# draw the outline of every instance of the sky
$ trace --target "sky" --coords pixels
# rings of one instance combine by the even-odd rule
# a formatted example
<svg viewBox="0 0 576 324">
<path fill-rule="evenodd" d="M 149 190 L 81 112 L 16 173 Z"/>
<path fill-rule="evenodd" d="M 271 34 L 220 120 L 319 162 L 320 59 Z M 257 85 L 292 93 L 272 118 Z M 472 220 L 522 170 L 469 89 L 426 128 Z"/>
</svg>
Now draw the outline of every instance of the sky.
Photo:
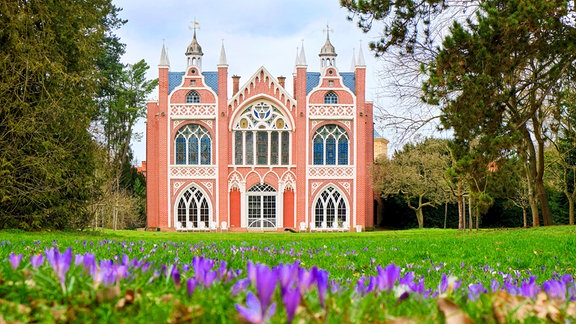
<svg viewBox="0 0 576 324">
<path fill-rule="evenodd" d="M 229 76 L 239 74 L 241 86 L 263 65 L 273 76 L 286 76 L 287 89 L 291 94 L 292 76 L 297 49 L 304 46 L 309 71 L 320 71 L 320 63 L 318 54 L 326 39 L 326 26 L 329 25 L 331 42 L 334 46 L 337 54 L 336 65 L 341 72 L 351 71 L 352 56 L 358 57 L 358 51 L 361 46 L 367 68 L 367 100 L 376 101 L 378 91 L 378 71 L 383 68 L 368 48 L 368 43 L 378 37 L 378 29 L 365 34 L 357 27 L 355 22 L 347 21 L 348 11 L 340 6 L 337 0 L 139 0 L 113 0 L 114 5 L 122 9 L 120 17 L 129 21 L 116 33 L 127 47 L 122 63 L 132 64 L 144 59 L 150 67 L 148 78 L 156 78 L 162 45 L 166 46 L 169 58 L 171 71 L 184 71 L 186 62 L 185 52 L 192 39 L 194 21 L 198 22 L 197 39 L 204 53 L 202 65 L 203 71 L 216 71 L 222 43 L 226 50 Z M 137 164 L 146 159 L 145 150 L 145 126 L 143 118 L 134 130 L 141 135 L 141 139 L 133 141 L 132 146 Z M 157 99 L 156 90 L 149 99 Z"/>
</svg>

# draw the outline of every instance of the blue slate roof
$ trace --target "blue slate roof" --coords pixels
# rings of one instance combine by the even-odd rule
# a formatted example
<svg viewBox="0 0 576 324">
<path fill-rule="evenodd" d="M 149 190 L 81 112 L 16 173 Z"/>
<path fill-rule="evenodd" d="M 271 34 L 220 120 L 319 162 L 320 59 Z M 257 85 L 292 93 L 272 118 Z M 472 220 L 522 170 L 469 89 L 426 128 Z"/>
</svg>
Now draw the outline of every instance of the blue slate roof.
<svg viewBox="0 0 576 324">
<path fill-rule="evenodd" d="M 205 83 L 213 90 L 218 94 L 218 71 L 210 71 L 208 72 L 202 72 L 203 77 L 204 75 Z M 185 72 L 168 72 L 168 79 L 169 93 L 171 93 L 177 86 L 181 85 L 182 81 L 182 77 L 184 76 Z"/>
<path fill-rule="evenodd" d="M 343 80 L 344 86 L 348 87 L 354 94 L 356 94 L 355 87 L 355 73 L 353 72 L 341 72 L 340 75 L 341 75 Z"/>
<path fill-rule="evenodd" d="M 306 94 L 308 95 L 311 91 L 311 90 L 319 85 L 320 81 L 320 75 L 322 75 L 318 72 L 307 72 L 306 75 Z"/>
<path fill-rule="evenodd" d="M 317 72 L 307 72 L 306 77 L 306 94 L 308 95 L 312 90 L 314 88 L 318 86 L 320 82 L 321 73 Z M 341 72 L 340 74 L 342 78 L 344 86 L 348 87 L 356 95 L 355 88 L 355 72 Z"/>
<path fill-rule="evenodd" d="M 182 77 L 184 76 L 185 72 L 168 72 L 168 80 L 169 94 L 178 86 L 180 85 L 182 81 Z"/>
<path fill-rule="evenodd" d="M 212 71 L 208 72 L 202 72 L 202 76 L 203 75 L 205 79 L 205 83 L 217 94 L 218 94 L 218 72 L 216 71 Z"/>
</svg>

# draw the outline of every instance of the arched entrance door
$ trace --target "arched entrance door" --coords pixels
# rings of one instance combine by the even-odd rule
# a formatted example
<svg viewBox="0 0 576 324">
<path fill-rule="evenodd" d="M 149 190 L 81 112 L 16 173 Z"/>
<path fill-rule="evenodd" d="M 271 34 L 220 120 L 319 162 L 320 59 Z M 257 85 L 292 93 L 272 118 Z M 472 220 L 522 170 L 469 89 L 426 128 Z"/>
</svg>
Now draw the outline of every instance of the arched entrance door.
<svg viewBox="0 0 576 324">
<path fill-rule="evenodd" d="M 277 227 L 277 192 L 273 187 L 264 183 L 255 185 L 247 191 L 248 206 L 248 228 L 257 229 L 272 229 Z"/>
</svg>

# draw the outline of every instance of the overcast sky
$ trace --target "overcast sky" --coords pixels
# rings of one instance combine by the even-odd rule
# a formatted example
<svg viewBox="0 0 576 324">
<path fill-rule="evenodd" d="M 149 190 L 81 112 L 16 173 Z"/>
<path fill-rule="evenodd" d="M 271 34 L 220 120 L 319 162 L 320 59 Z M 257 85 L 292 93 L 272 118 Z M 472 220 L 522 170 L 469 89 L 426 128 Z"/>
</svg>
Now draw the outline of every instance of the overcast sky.
<svg viewBox="0 0 576 324">
<path fill-rule="evenodd" d="M 123 57 L 124 63 L 134 63 L 143 58 L 150 65 L 149 78 L 156 78 L 161 49 L 164 42 L 168 52 L 171 71 L 184 71 L 186 62 L 184 53 L 192 38 L 192 21 L 198 21 L 200 29 L 196 33 L 204 54 L 202 67 L 204 71 L 216 71 L 222 42 L 226 51 L 230 76 L 235 74 L 241 76 L 241 84 L 249 79 L 260 66 L 264 66 L 273 76 L 287 76 L 286 86 L 291 86 L 297 47 L 304 46 L 309 71 L 319 71 L 320 64 L 318 54 L 326 38 L 326 24 L 330 26 L 330 39 L 337 52 L 336 65 L 341 72 L 351 71 L 352 56 L 358 57 L 358 50 L 361 45 L 367 67 L 367 100 L 375 100 L 377 81 L 376 74 L 380 68 L 368 48 L 368 43 L 378 35 L 377 29 L 365 35 L 354 23 L 347 20 L 348 11 L 340 6 L 337 0 L 144 0 L 114 0 L 115 5 L 123 9 L 119 15 L 129 21 L 116 33 L 126 45 L 126 53 Z M 132 144 L 138 163 L 146 159 L 144 125 L 143 119 L 135 130 L 144 135 L 140 141 Z M 157 93 L 153 93 L 151 98 L 157 98 Z"/>
</svg>

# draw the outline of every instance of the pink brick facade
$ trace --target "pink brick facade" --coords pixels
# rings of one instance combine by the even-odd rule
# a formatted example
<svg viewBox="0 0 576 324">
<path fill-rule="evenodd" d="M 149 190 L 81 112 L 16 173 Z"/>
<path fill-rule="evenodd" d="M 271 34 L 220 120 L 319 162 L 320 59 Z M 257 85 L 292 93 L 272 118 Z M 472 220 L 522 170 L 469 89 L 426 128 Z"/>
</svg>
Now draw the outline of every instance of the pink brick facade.
<svg viewBox="0 0 576 324">
<path fill-rule="evenodd" d="M 320 51 L 321 71 L 309 72 L 303 50 L 297 55 L 292 94 L 284 88 L 284 78 L 275 78 L 263 66 L 241 84 L 234 82 L 232 94 L 227 89 L 231 81 L 223 46 L 216 71 L 204 71 L 201 62 L 203 53 L 195 35 L 186 53 L 187 70 L 172 73 L 163 47 L 159 68 L 159 86 L 158 101 L 148 102 L 147 133 L 147 227 L 165 230 L 196 230 L 226 224 L 231 231 L 260 230 L 281 230 L 285 228 L 316 227 L 348 227 L 352 230 L 374 226 L 374 196 L 370 180 L 370 170 L 374 157 L 372 104 L 365 99 L 366 69 L 361 51 L 352 71 L 342 73 L 335 65 L 336 53 L 328 38 Z"/>
</svg>

